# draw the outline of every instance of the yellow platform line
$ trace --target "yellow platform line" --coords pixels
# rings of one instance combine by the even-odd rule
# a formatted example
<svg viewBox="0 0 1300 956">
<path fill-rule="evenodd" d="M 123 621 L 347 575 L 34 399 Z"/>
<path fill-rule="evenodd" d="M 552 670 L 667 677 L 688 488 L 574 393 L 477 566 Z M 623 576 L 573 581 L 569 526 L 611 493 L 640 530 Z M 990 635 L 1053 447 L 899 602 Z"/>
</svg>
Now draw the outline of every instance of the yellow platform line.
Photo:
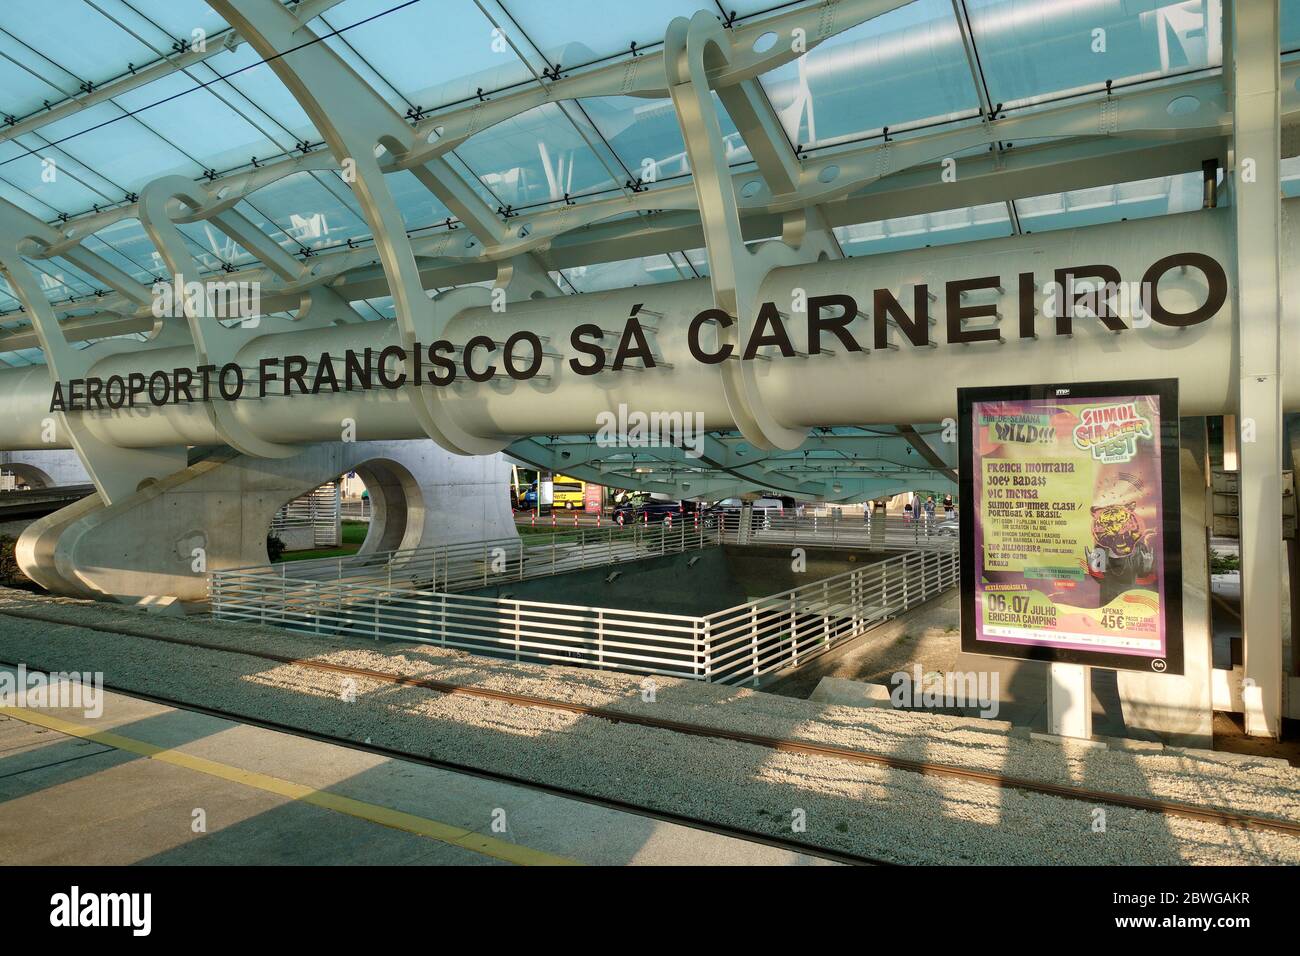
<svg viewBox="0 0 1300 956">
<path fill-rule="evenodd" d="M 456 826 L 314 788 L 258 772 L 243 769 L 106 731 L 101 731 L 48 714 L 24 708 L 0 707 L 0 713 L 18 720 L 151 759 L 257 789 L 395 829 L 415 834 L 518 865 L 578 865 L 578 861 L 520 845 Z"/>
</svg>

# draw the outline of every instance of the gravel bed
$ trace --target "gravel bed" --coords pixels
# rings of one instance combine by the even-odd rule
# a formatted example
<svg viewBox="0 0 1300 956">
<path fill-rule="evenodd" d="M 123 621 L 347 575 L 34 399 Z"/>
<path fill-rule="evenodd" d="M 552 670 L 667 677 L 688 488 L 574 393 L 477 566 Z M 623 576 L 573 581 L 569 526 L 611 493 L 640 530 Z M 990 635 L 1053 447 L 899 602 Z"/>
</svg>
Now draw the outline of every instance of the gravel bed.
<svg viewBox="0 0 1300 956">
<path fill-rule="evenodd" d="M 746 690 L 655 677 L 655 702 L 641 700 L 645 679 L 634 675 L 490 660 L 429 646 L 329 639 L 213 620 L 149 615 L 107 604 L 54 599 L 0 589 L 0 608 L 30 609 L 69 621 L 67 627 L 0 616 L 0 657 L 57 669 L 102 670 L 109 684 L 383 745 L 777 835 L 790 835 L 792 819 L 807 819 L 800 839 L 837 850 L 910 863 L 1240 864 L 1300 862 L 1300 839 L 1106 806 L 1104 833 L 1094 829 L 1096 808 L 1087 803 L 764 748 L 359 679 L 353 703 L 343 699 L 346 677 L 248 657 L 87 631 L 96 624 L 150 629 L 159 635 L 421 676 L 754 733 L 833 744 L 860 750 L 1296 820 L 1300 819 L 1300 772 L 1277 762 L 1231 755 L 1115 751 L 1022 739 L 995 722 L 882 709 L 840 707 Z"/>
</svg>

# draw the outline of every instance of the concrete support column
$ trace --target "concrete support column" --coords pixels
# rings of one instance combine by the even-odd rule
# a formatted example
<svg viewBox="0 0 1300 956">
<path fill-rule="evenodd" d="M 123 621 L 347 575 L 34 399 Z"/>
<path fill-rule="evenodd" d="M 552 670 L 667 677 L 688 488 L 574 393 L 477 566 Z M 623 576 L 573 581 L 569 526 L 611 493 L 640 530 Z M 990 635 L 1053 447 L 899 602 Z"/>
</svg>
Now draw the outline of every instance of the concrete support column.
<svg viewBox="0 0 1300 956">
<path fill-rule="evenodd" d="M 1212 635 L 1210 593 L 1209 528 L 1211 517 L 1210 473 L 1205 419 L 1185 418 L 1180 421 L 1180 509 L 1182 552 L 1182 620 L 1184 655 L 1184 675 L 1178 676 L 1136 671 L 1119 671 L 1117 684 L 1126 727 L 1160 732 L 1169 744 L 1208 748 L 1212 746 Z"/>
<path fill-rule="evenodd" d="M 1282 417 L 1280 269 L 1281 227 L 1280 184 L 1279 7 L 1277 0 L 1252 0 L 1224 8 L 1231 35 L 1231 61 L 1225 74 L 1230 85 L 1233 122 L 1232 170 L 1237 262 L 1240 461 L 1240 531 L 1246 732 L 1256 736 L 1279 736 L 1282 707 L 1282 566 L 1280 540 L 1282 521 Z"/>
</svg>

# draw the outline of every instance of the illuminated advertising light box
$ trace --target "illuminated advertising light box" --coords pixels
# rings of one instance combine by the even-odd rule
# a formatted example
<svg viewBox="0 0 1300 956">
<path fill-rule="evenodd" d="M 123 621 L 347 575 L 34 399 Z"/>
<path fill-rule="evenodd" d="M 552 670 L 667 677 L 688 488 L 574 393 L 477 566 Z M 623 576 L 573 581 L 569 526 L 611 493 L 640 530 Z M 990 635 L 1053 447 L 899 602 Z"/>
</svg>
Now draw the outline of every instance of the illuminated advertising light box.
<svg viewBox="0 0 1300 956">
<path fill-rule="evenodd" d="M 959 389 L 962 581 L 962 650 L 969 653 L 1178 674 L 1183 672 L 1177 394 L 1177 380 L 1160 380 Z"/>
</svg>

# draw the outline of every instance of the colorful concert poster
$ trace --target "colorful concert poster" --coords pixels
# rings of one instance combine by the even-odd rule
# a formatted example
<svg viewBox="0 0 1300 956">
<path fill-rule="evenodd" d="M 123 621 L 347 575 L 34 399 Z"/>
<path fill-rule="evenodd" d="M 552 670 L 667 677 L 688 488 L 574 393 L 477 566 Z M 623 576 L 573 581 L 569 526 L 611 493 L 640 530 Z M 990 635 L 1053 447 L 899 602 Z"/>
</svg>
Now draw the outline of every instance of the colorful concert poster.
<svg viewBox="0 0 1300 956">
<path fill-rule="evenodd" d="M 959 390 L 962 426 L 963 649 L 971 652 L 1181 674 L 1181 617 L 1177 493 L 1177 413 L 1174 381 Z"/>
</svg>

